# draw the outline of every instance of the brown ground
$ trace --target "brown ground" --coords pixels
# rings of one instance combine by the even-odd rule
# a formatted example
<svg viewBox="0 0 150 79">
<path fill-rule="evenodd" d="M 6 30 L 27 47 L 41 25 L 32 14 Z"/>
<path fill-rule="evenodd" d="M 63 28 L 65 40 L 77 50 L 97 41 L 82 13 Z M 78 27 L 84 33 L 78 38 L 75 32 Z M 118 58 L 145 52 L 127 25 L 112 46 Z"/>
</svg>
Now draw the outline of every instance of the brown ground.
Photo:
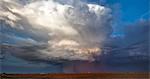
<svg viewBox="0 0 150 79">
<path fill-rule="evenodd" d="M 10 79 L 8 78 L 17 79 L 29 78 L 31 79 L 35 78 L 35 79 L 39 78 L 44 79 L 103 79 L 101 78 L 106 79 L 106 78 L 109 79 L 117 79 L 115 78 L 120 79 L 149 79 L 150 74 L 148 73 L 82 73 L 78 74 L 2 74 L 0 75 L 2 79 Z"/>
</svg>

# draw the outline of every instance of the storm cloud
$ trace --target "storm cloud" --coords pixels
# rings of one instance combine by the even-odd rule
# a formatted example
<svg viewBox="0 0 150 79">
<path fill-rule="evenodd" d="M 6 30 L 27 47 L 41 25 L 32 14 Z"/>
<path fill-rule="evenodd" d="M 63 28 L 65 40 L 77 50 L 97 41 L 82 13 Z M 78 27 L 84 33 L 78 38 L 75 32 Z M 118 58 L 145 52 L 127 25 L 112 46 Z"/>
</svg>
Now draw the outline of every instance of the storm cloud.
<svg viewBox="0 0 150 79">
<path fill-rule="evenodd" d="M 17 48 L 13 50 L 15 51 L 10 52 L 15 56 L 16 56 L 26 60 L 34 60 L 36 59 L 49 61 L 54 60 L 87 60 L 91 61 L 95 60 L 94 57 L 101 54 L 101 43 L 110 35 L 112 31 L 111 24 L 111 9 L 108 8 L 100 5 L 87 3 L 80 0 L 27 0 L 21 1 L 23 0 L 1 0 L 0 3 L 0 15 L 1 27 L 2 33 L 0 34 L 3 38 L 1 43 L 4 44 L 11 44 Z"/>
</svg>

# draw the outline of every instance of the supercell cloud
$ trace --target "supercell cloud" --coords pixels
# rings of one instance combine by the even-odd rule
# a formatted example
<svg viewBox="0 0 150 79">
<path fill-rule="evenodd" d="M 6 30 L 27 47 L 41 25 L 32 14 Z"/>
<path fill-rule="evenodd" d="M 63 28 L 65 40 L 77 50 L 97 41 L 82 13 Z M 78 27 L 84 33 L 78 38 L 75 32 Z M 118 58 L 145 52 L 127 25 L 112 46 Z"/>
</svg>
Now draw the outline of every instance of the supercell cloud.
<svg viewBox="0 0 150 79">
<path fill-rule="evenodd" d="M 30 60 L 38 59 L 41 60 L 48 60 L 46 61 L 55 60 L 87 60 L 92 61 L 94 60 L 94 56 L 100 55 L 101 53 L 101 44 L 111 33 L 111 10 L 108 8 L 100 5 L 87 3 L 80 0 L 19 0 L 0 0 L 0 20 L 2 33 L 0 34 L 3 38 L 1 43 L 5 43 L 9 44 L 13 43 L 13 45 L 17 46 L 16 50 L 14 52 L 10 52 L 14 55 L 23 59 Z"/>
</svg>

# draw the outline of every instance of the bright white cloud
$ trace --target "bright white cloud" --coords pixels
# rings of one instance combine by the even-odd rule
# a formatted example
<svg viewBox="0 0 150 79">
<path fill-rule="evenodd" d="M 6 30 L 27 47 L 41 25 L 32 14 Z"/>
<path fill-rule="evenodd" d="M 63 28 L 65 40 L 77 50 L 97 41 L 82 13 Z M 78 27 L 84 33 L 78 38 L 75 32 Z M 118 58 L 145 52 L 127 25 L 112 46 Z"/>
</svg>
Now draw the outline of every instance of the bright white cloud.
<svg viewBox="0 0 150 79">
<path fill-rule="evenodd" d="M 25 0 L 24 2 L 21 0 L 1 0 L 0 3 L 0 20 L 6 21 L 5 22 L 10 25 L 11 29 L 14 29 L 19 32 L 27 33 L 33 36 L 32 40 L 33 39 L 37 37 L 39 37 L 47 39 L 47 40 L 48 41 L 44 42 L 47 46 L 46 48 L 42 49 L 38 49 L 37 56 L 38 57 L 45 60 L 56 59 L 77 60 L 94 60 L 93 56 L 96 55 L 100 55 L 101 49 L 100 50 L 100 45 L 111 32 L 110 20 L 111 18 L 110 9 L 100 5 L 86 3 L 79 0 L 29 0 Z M 23 52 L 20 52 L 20 55 L 24 55 Z M 31 38 L 29 41 L 31 42 Z M 29 52 L 32 53 L 32 51 Z M 28 43 L 24 44 L 25 45 Z"/>
</svg>

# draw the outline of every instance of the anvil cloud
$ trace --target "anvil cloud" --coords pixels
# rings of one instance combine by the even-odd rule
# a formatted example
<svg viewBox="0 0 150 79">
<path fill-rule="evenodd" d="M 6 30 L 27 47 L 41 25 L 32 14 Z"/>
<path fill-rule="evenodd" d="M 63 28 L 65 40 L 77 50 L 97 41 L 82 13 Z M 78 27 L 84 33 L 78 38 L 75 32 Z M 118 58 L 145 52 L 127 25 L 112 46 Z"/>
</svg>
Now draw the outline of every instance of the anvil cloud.
<svg viewBox="0 0 150 79">
<path fill-rule="evenodd" d="M 80 0 L 19 0 L 0 0 L 0 19 L 2 30 L 1 36 L 3 36 L 4 42 L 6 39 L 8 44 L 14 42 L 13 44 L 16 46 L 21 47 L 27 47 L 31 49 L 25 49 L 21 48 L 21 52 L 20 50 L 17 50 L 10 53 L 14 54 L 14 55 L 27 60 L 31 58 L 35 59 L 46 60 L 90 60 L 90 61 L 94 60 L 94 56 L 100 55 L 101 51 L 101 44 L 111 33 L 111 11 L 110 9 L 100 5 L 87 3 Z M 35 44 L 36 45 L 40 46 L 36 48 Z M 30 50 L 33 49 L 37 51 Z"/>
</svg>

